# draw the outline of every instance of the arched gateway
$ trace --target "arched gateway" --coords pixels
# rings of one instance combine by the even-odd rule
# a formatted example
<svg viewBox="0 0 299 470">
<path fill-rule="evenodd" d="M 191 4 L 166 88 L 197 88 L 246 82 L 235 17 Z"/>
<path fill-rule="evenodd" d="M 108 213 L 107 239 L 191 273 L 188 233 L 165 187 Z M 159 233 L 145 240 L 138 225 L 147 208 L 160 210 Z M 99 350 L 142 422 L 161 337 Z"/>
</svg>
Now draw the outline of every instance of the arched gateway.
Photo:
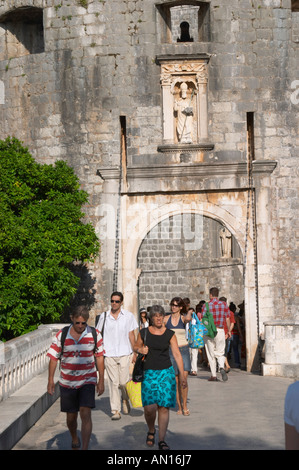
<svg viewBox="0 0 299 470">
<path fill-rule="evenodd" d="M 157 224 L 146 236 L 142 242 L 138 254 L 137 266 L 140 271 L 138 286 L 139 307 L 148 307 L 154 303 L 162 305 L 166 311 L 170 311 L 169 303 L 174 296 L 188 297 L 193 308 L 202 300 L 207 300 L 206 295 L 211 286 L 220 286 L 220 297 L 226 297 L 228 302 L 232 301 L 238 306 L 244 299 L 243 276 L 243 263 L 240 249 L 234 237 L 229 230 L 216 220 L 197 213 L 184 212 L 165 219 Z"/>
<path fill-rule="evenodd" d="M 142 271 L 138 266 L 138 255 L 141 245 L 147 234 L 161 222 L 171 217 L 186 214 L 197 214 L 217 221 L 232 234 L 240 248 L 244 263 L 242 273 L 244 277 L 244 295 L 246 318 L 246 341 L 247 369 L 252 370 L 258 366 L 256 362 L 258 343 L 258 326 L 256 304 L 254 254 L 253 240 L 251 236 L 246 236 L 246 193 L 238 195 L 239 205 L 235 204 L 236 195 L 226 193 L 221 200 L 222 208 L 217 199 L 213 201 L 213 195 L 188 195 L 156 196 L 122 197 L 121 244 L 121 257 L 119 269 L 119 284 L 126 295 L 126 307 L 134 311 L 138 311 L 138 281 Z M 208 298 L 208 290 L 203 294 L 203 298 Z M 186 292 L 186 296 L 191 296 L 192 292 Z"/>
</svg>

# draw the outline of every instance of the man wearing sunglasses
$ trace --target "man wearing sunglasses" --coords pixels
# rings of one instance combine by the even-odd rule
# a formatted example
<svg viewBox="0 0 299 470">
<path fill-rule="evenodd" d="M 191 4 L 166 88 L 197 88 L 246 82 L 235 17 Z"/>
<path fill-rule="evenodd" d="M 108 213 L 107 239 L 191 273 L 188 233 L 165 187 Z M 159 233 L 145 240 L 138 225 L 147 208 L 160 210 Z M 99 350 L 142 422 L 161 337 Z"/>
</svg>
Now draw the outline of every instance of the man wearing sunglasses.
<svg viewBox="0 0 299 470">
<path fill-rule="evenodd" d="M 135 331 L 138 330 L 138 324 L 134 314 L 122 308 L 124 295 L 120 292 L 113 292 L 111 296 L 111 306 L 109 310 L 101 314 L 97 325 L 97 329 L 102 332 L 104 344 L 104 359 L 110 398 L 110 404 L 112 415 L 111 420 L 119 420 L 121 417 L 121 405 L 122 403 L 123 413 L 127 415 L 130 411 L 129 402 L 126 392 L 125 386 L 129 379 L 129 372 L 132 353 L 136 335 Z"/>
<path fill-rule="evenodd" d="M 61 359 L 61 364 L 59 381 L 60 389 L 61 411 L 66 412 L 67 420 L 67 425 L 71 435 L 72 441 L 72 449 L 78 449 L 87 450 L 89 444 L 92 428 L 91 409 L 95 407 L 95 388 L 96 386 L 98 395 L 102 395 L 104 391 L 104 366 L 103 345 L 102 336 L 98 330 L 94 336 L 92 328 L 87 325 L 89 314 L 88 309 L 84 306 L 80 306 L 75 309 L 71 318 L 72 324 L 68 327 L 64 342 L 62 341 L 63 333 L 63 329 L 58 332 L 51 346 L 47 355 L 50 359 L 49 364 L 48 389 L 48 393 L 53 395 L 55 387 L 54 376 L 58 360 Z M 81 423 L 81 430 L 82 448 L 77 432 L 77 423 L 78 413 L 80 413 Z"/>
</svg>

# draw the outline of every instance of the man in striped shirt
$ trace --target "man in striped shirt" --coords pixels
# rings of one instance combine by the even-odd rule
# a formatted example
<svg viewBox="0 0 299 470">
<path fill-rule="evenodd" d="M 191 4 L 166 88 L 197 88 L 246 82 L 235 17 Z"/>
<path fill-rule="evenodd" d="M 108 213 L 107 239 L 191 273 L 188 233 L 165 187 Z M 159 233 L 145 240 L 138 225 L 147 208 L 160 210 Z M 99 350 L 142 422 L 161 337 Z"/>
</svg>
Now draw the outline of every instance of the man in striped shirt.
<svg viewBox="0 0 299 470">
<path fill-rule="evenodd" d="M 88 309 L 84 306 L 78 306 L 71 317 L 72 323 L 69 328 L 64 342 L 63 351 L 61 342 L 62 336 L 62 329 L 58 332 L 49 350 L 47 355 L 50 359 L 49 364 L 48 389 L 48 393 L 53 395 L 55 387 L 54 376 L 58 360 L 61 359 L 61 367 L 59 380 L 61 403 L 61 411 L 66 412 L 67 416 L 67 425 L 72 438 L 72 449 L 78 449 L 81 445 L 77 433 L 77 423 L 78 413 L 79 411 L 82 425 L 81 426 L 82 450 L 87 450 L 92 430 L 91 409 L 95 407 L 95 388 L 96 386 L 98 395 L 104 394 L 104 353 L 102 336 L 98 330 L 96 330 L 96 345 L 91 327 L 87 325 L 89 314 Z"/>
<path fill-rule="evenodd" d="M 230 312 L 226 303 L 222 302 L 218 299 L 219 293 L 219 289 L 213 286 L 210 290 L 209 312 L 213 315 L 215 325 L 217 329 L 217 334 L 213 339 L 205 335 L 205 343 L 208 360 L 211 372 L 211 376 L 208 381 L 217 381 L 216 371 L 217 361 L 218 363 L 223 382 L 228 379 L 225 369 L 225 336 L 224 325 L 226 322 L 228 329 L 228 336 L 231 337 L 230 328 Z M 203 306 L 203 315 L 206 311 L 206 305 Z"/>
</svg>

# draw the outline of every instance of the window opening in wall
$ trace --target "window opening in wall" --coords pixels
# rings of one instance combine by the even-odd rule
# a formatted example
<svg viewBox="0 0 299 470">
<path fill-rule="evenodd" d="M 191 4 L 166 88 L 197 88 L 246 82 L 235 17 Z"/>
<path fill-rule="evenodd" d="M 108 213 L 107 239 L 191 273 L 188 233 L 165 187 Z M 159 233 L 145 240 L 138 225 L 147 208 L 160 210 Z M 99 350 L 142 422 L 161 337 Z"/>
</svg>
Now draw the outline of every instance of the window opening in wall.
<svg viewBox="0 0 299 470">
<path fill-rule="evenodd" d="M 158 13 L 157 18 L 158 22 L 157 25 L 158 39 L 160 43 L 200 42 L 208 42 L 210 39 L 210 33 L 209 2 L 205 2 L 190 0 L 185 1 L 164 3 L 155 5 Z"/>
<path fill-rule="evenodd" d="M 190 35 L 189 29 L 190 27 L 189 23 L 185 21 L 183 21 L 180 25 L 181 33 L 180 37 L 177 40 L 177 42 L 193 42 L 193 39 Z"/>
<path fill-rule="evenodd" d="M 127 165 L 127 145 L 126 126 L 126 116 L 120 116 L 120 120 L 121 140 L 121 149 L 122 157 L 123 167 Z"/>
<path fill-rule="evenodd" d="M 248 157 L 250 161 L 251 161 L 255 159 L 254 145 L 254 112 L 247 112 L 247 137 L 248 153 Z"/>
<path fill-rule="evenodd" d="M 126 190 L 127 182 L 127 131 L 126 116 L 121 115 L 120 118 L 120 128 L 121 150 L 121 170 L 123 182 L 123 189 Z"/>
<path fill-rule="evenodd" d="M 35 54 L 44 52 L 44 40 L 43 17 L 43 11 L 41 8 L 33 7 L 22 7 L 10 11 L 1 16 L 0 17 L 0 33 L 4 39 L 4 45 L 3 50 L 0 54 L 0 59 L 15 58 L 31 54 Z"/>
</svg>

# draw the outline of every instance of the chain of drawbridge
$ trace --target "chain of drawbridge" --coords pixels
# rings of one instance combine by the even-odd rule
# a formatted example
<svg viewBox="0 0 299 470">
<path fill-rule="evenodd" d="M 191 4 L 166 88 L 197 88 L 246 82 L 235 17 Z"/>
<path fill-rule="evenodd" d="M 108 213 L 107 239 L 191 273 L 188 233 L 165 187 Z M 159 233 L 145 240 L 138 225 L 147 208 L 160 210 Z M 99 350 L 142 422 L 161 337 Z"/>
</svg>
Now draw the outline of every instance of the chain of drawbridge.
<svg viewBox="0 0 299 470">
<path fill-rule="evenodd" d="M 113 279 L 113 291 L 111 292 L 114 292 L 118 290 L 118 277 L 119 259 L 119 255 L 120 235 L 120 231 L 121 209 L 121 196 L 122 174 L 122 153 L 121 155 L 120 161 L 119 180 L 118 196 L 117 211 L 116 223 L 115 246 L 114 264 Z"/>
<path fill-rule="evenodd" d="M 253 250 L 254 262 L 254 274 L 256 310 L 257 332 L 258 357 L 259 367 L 261 367 L 262 360 L 261 353 L 260 335 L 259 314 L 258 286 L 258 271 L 257 248 L 257 235 L 256 212 L 256 208 L 255 191 L 253 181 L 253 161 L 250 155 L 248 157 L 248 188 L 247 207 L 246 222 L 245 245 L 244 253 L 243 274 L 243 284 L 245 288 L 246 269 L 248 252 L 248 240 L 250 228 L 250 217 L 252 224 Z"/>
</svg>

